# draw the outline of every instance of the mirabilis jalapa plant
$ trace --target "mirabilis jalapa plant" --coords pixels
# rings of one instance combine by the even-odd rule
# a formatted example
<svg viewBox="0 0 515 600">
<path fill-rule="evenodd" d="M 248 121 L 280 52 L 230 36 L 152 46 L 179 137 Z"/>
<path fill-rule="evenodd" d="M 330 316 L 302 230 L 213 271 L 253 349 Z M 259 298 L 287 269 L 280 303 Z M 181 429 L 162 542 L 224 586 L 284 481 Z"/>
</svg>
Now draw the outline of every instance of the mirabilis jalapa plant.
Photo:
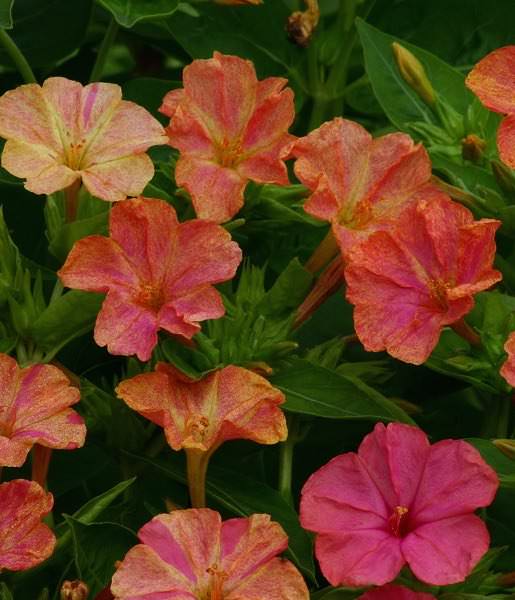
<svg viewBox="0 0 515 600">
<path fill-rule="evenodd" d="M 184 66 L 181 88 L 167 85 L 147 108 L 123 98 L 120 85 L 95 81 L 85 85 L 58 75 L 39 83 L 28 81 L 0 97 L 0 136 L 5 139 L 1 166 L 35 195 L 63 194 L 67 215 L 57 235 L 72 249 L 63 261 L 23 259 L 6 231 L 0 241 L 0 327 L 0 462 L 6 481 L 0 484 L 0 597 L 39 597 L 45 586 L 57 599 L 88 600 L 333 600 L 423 600 L 495 592 L 497 600 L 511 594 L 509 573 L 501 579 L 495 572 L 504 556 L 489 546 L 509 544 L 495 524 L 515 474 L 512 457 L 502 455 L 488 439 L 510 455 L 510 385 L 515 384 L 510 297 L 498 290 L 506 270 L 496 256 L 496 233 L 503 225 L 503 211 L 489 212 L 477 201 L 478 189 L 459 190 L 432 175 L 434 153 L 405 131 L 373 136 L 363 125 L 334 113 L 323 123 L 313 117 L 308 131 L 293 122 L 306 110 L 303 79 L 263 75 L 263 67 L 235 54 L 216 50 Z M 482 428 L 449 430 L 431 425 L 430 408 L 386 380 L 415 368 L 397 362 L 430 367 L 482 391 L 466 404 L 470 412 L 488 405 L 494 419 Z M 498 132 L 499 158 L 512 167 L 511 100 L 506 98 L 515 88 L 512 46 L 496 51 L 474 67 L 466 82 L 488 108 L 507 115 Z M 246 310 L 234 292 L 243 258 L 262 274 L 268 289 L 258 297 L 250 276 L 244 301 L 263 306 L 247 338 L 224 340 L 208 322 L 236 324 Z M 398 71 L 412 93 L 440 118 L 449 116 L 420 61 Z M 191 13 L 239 15 L 268 8 L 257 0 L 220 0 L 219 7 L 197 4 Z M 298 227 L 286 256 L 265 256 L 269 266 L 263 275 L 263 227 L 272 247 L 286 222 Z M 330 71 L 331 62 L 316 68 L 318 8 L 312 0 L 305 7 L 317 16 L 306 41 L 311 78 Z M 342 285 L 346 288 L 332 298 L 335 339 L 318 346 L 317 318 L 327 318 L 326 306 L 318 307 Z M 506 315 L 496 331 L 489 331 L 488 302 L 502 304 Z M 328 76 L 326 91 L 320 79 L 313 115 L 335 87 Z M 222 348 L 230 343 L 249 347 L 230 364 Z M 135 16 L 101 0 L 123 27 Z M 396 41 L 391 59 L 394 68 L 411 57 Z M 333 417 L 363 421 L 347 439 L 344 421 L 326 422 Z M 353 331 L 342 331 L 337 318 L 352 309 Z M 303 302 L 293 300 L 295 290 L 314 281 Z M 292 463 L 305 447 L 321 451 Z M 113 20 L 106 36 L 106 48 L 117 33 Z M 272 336 L 264 320 L 282 324 Z M 166 116 L 165 128 L 146 108 Z M 270 471 L 279 478 L 278 491 L 270 485 Z M 264 360 L 256 348 L 274 348 Z M 369 352 L 384 352 L 380 362 Z"/>
</svg>

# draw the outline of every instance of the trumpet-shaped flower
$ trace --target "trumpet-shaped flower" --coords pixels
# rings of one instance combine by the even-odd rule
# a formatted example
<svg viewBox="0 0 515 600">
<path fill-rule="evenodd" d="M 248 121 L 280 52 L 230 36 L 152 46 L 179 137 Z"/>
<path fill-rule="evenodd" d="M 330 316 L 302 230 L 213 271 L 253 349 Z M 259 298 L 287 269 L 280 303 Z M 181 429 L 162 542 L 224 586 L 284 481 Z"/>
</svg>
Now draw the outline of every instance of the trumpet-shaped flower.
<svg viewBox="0 0 515 600">
<path fill-rule="evenodd" d="M 512 45 L 497 49 L 489 54 L 476 64 L 466 79 L 466 84 L 478 97 L 487 108 L 495 112 L 508 115 L 501 123 L 497 133 L 497 143 L 501 160 L 512 168 L 515 168 L 515 46 Z"/>
<path fill-rule="evenodd" d="M 37 194 L 48 194 L 67 188 L 80 178 L 91 194 L 105 200 L 116 201 L 140 194 L 154 173 L 152 160 L 144 153 L 150 146 L 167 143 L 165 133 L 158 121 L 143 108 L 131 102 L 122 100 L 120 86 L 108 83 L 92 83 L 84 87 L 80 83 L 60 77 L 51 77 L 42 84 L 26 84 L 5 93 L 0 99 L 0 136 L 7 139 L 2 156 L 2 166 L 13 175 L 26 179 L 25 188 Z"/>
<path fill-rule="evenodd" d="M 140 529 L 138 536 L 142 543 L 130 549 L 112 579 L 111 590 L 116 600 L 161 600 L 168 599 L 186 600 L 308 600 L 309 592 L 301 575 L 291 562 L 276 556 L 288 548 L 287 536 L 279 524 L 272 521 L 268 515 L 256 514 L 246 518 L 235 518 L 222 522 L 220 515 L 209 509 L 189 509 L 158 515 Z"/>
<path fill-rule="evenodd" d="M 344 253 L 357 242 L 367 237 L 370 233 L 379 229 L 386 229 L 394 223 L 399 213 L 408 203 L 442 194 L 429 184 L 431 173 L 431 164 L 427 153 L 421 144 L 415 144 L 408 135 L 400 133 L 389 134 L 375 139 L 359 124 L 340 118 L 336 118 L 296 141 L 291 150 L 291 155 L 296 158 L 294 169 L 298 179 L 313 192 L 304 205 L 306 212 L 320 219 L 327 220 L 333 224 L 333 231 Z"/>
<path fill-rule="evenodd" d="M 347 283 L 347 299 L 355 306 L 354 319 L 356 333 L 366 349 L 370 351 L 385 350 L 394 357 L 409 363 L 420 364 L 426 360 L 438 342 L 442 328 L 457 321 L 471 310 L 474 304 L 473 295 L 488 288 L 501 279 L 501 274 L 492 268 L 495 251 L 495 233 L 500 221 L 485 219 L 475 222 L 470 211 L 448 199 L 433 199 L 429 201 L 422 200 L 407 207 L 399 217 L 396 229 L 376 232 L 350 252 L 350 259 L 344 275 Z"/>
<path fill-rule="evenodd" d="M 52 554 L 56 540 L 54 534 L 45 524 L 41 523 L 41 519 L 51 511 L 53 504 L 52 494 L 46 493 L 40 485 L 34 482 L 23 480 L 13 480 L 0 485 L 0 529 L 3 533 L 0 537 L 0 571 L 4 569 L 15 571 L 28 569 L 42 562 Z"/>
<path fill-rule="evenodd" d="M 183 72 L 184 89 L 170 91 L 164 98 L 160 111 L 172 119 L 167 130 L 170 145 L 181 151 L 175 173 L 176 183 L 189 191 L 197 216 L 220 222 L 227 221 L 239 211 L 243 204 L 243 193 L 248 180 L 264 183 L 288 184 L 287 170 L 283 160 L 287 154 L 293 137 L 287 131 L 295 116 L 292 90 L 285 87 L 287 79 L 272 77 L 258 82 L 253 64 L 236 56 L 225 55 L 215 52 L 213 58 L 205 60 L 194 60 Z"/>
<path fill-rule="evenodd" d="M 427 593 L 417 592 L 403 586 L 393 585 L 389 584 L 369 591 L 358 598 L 358 600 L 436 600 L 435 596 Z"/>
<path fill-rule="evenodd" d="M 23 465 L 29 451 L 34 444 L 59 449 L 76 449 L 84 444 L 86 429 L 82 417 L 69 407 L 80 400 L 79 390 L 71 386 L 67 377 L 56 366 L 37 364 L 21 369 L 14 359 L 4 354 L 0 354 L 0 466 L 19 467 Z"/>
<path fill-rule="evenodd" d="M 145 373 L 121 382 L 116 389 L 117 394 L 134 410 L 164 428 L 167 441 L 174 450 L 187 449 L 196 450 L 210 454 L 225 441 L 233 439 L 248 439 L 264 444 L 273 444 L 286 439 L 287 432 L 284 414 L 278 406 L 285 401 L 283 394 L 262 377 L 246 369 L 235 366 L 228 366 L 210 373 L 199 380 L 191 380 L 166 363 L 159 363 L 154 373 Z"/>
<path fill-rule="evenodd" d="M 110 237 L 90 236 L 76 242 L 59 274 L 64 285 L 82 290 L 107 293 L 96 323 L 94 334 L 96 344 L 107 347 L 112 354 L 129 355 L 135 353 L 142 360 L 148 360 L 157 341 L 157 333 L 160 328 L 189 339 L 200 330 L 199 321 L 221 317 L 224 313 L 222 298 L 212 285 L 233 278 L 241 259 L 241 251 L 225 229 L 211 222 L 198 219 L 179 224 L 174 208 L 162 200 L 146 198 L 121 201 L 112 208 L 110 219 Z"/>
<path fill-rule="evenodd" d="M 385 426 L 379 422 L 361 443 L 357 453 L 351 452 L 337 456 L 311 476 L 303 488 L 300 513 L 302 526 L 317 533 L 315 551 L 324 575 L 332 585 L 362 586 L 367 585 L 382 585 L 395 579 L 406 562 L 418 579 L 429 584 L 446 585 L 464 580 L 488 549 L 489 535 L 485 524 L 473 511 L 492 502 L 499 485 L 497 475 L 484 461 L 477 450 L 463 440 L 443 440 L 431 446 L 424 432 L 416 427 L 395 423 Z"/>
<path fill-rule="evenodd" d="M 500 373 L 504 378 L 511 386 L 515 386 L 515 332 L 512 332 L 509 336 L 504 346 L 504 350 L 506 351 L 508 355 L 506 360 L 501 368 Z"/>
</svg>

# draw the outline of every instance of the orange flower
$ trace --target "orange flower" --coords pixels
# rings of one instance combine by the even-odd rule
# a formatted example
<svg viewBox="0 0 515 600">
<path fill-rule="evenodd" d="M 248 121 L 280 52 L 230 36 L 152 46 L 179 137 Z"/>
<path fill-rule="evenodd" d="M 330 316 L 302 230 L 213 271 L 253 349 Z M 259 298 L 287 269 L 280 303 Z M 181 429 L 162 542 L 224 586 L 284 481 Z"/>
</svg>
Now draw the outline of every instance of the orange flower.
<svg viewBox="0 0 515 600">
<path fill-rule="evenodd" d="M 239 211 L 243 204 L 243 193 L 248 180 L 285 185 L 289 183 L 284 159 L 294 138 L 286 132 L 294 119 L 293 91 L 288 88 L 284 89 L 287 79 L 272 77 L 258 82 L 253 64 L 249 61 L 215 52 L 212 59 L 194 61 L 183 70 L 184 89 L 170 91 L 164 98 L 160 111 L 172 119 L 167 130 L 170 145 L 178 149 L 181 154 L 176 166 L 175 176 L 177 183 L 189 191 L 197 216 L 219 222 L 227 221 Z"/>
<path fill-rule="evenodd" d="M 503 364 L 500 370 L 500 373 L 504 378 L 511 386 L 515 386 L 515 332 L 512 332 L 509 336 L 504 346 L 504 349 L 508 355 L 506 360 Z"/>
<path fill-rule="evenodd" d="M 466 78 L 466 84 L 478 97 L 487 108 L 495 112 L 508 115 L 501 123 L 497 133 L 497 140 L 500 158 L 505 163 L 512 168 L 515 168 L 515 46 L 512 45 L 497 49 L 478 62 Z"/>
<path fill-rule="evenodd" d="M 67 188 L 80 179 L 91 194 L 104 200 L 116 201 L 140 194 L 154 174 L 153 161 L 144 153 L 150 146 L 167 143 L 162 126 L 145 109 L 131 102 L 121 100 L 121 86 L 108 83 L 93 83 L 83 87 L 80 83 L 60 77 L 46 79 L 43 85 L 27 84 L 5 93 L 0 99 L 0 136 L 7 139 L 2 155 L 2 166 L 13 175 L 26 179 L 25 188 L 37 194 L 49 194 Z"/>
</svg>

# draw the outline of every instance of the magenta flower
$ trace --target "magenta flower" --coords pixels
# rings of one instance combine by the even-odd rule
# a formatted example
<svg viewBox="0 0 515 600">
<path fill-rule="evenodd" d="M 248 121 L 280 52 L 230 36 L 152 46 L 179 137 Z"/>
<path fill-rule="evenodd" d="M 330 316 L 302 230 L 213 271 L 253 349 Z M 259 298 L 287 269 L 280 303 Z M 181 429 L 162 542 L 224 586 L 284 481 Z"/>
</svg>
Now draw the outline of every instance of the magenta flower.
<svg viewBox="0 0 515 600">
<path fill-rule="evenodd" d="M 497 475 L 484 461 L 477 450 L 463 440 L 443 440 L 431 446 L 424 432 L 416 427 L 395 423 L 385 426 L 379 422 L 362 442 L 357 453 L 351 452 L 337 456 L 311 476 L 303 488 L 300 513 L 302 527 L 317 533 L 315 551 L 323 573 L 331 584 L 353 586 L 382 585 L 395 579 L 402 567 L 407 563 L 417 578 L 429 584 L 445 585 L 463 581 L 488 549 L 490 538 L 485 524 L 473 511 L 492 502 L 499 485 Z"/>
<path fill-rule="evenodd" d="M 51 511 L 53 504 L 52 494 L 45 492 L 37 483 L 24 480 L 14 480 L 0 485 L 0 530 L 2 534 L 0 538 L 0 570 L 7 569 L 12 571 L 25 570 L 37 565 L 52 554 L 56 540 L 51 530 L 40 520 Z"/>
<path fill-rule="evenodd" d="M 148 360 L 157 342 L 157 331 L 162 329 L 189 339 L 200 330 L 199 321 L 223 317 L 224 307 L 220 295 L 213 285 L 232 278 L 241 260 L 241 251 L 225 229 L 211 222 L 197 219 L 179 224 L 174 208 L 162 200 L 147 197 L 119 202 L 112 208 L 110 220 L 110 238 L 96 235 L 83 238 L 75 244 L 59 274 L 63 284 L 69 287 L 94 292 L 108 292 L 97 319 L 94 334 L 96 344 L 107 347 L 110 353 L 125 355 L 136 354 L 143 361 Z"/>
<path fill-rule="evenodd" d="M 358 598 L 358 600 L 436 600 L 435 596 L 427 593 L 417 592 L 403 586 L 393 585 L 386 585 L 367 592 Z"/>
<path fill-rule="evenodd" d="M 14 359 L 4 354 L 0 354 L 0 466 L 21 467 L 25 461 L 28 453 L 35 443 L 48 448 L 75 449 L 82 446 L 85 440 L 86 430 L 82 417 L 69 407 L 80 400 L 79 390 L 71 385 L 64 373 L 54 366 L 38 364 L 22 369 L 18 365 Z"/>
<path fill-rule="evenodd" d="M 248 518 L 236 518 L 222 522 L 219 514 L 209 509 L 189 509 L 158 515 L 140 529 L 138 536 L 142 543 L 131 549 L 125 557 L 112 580 L 111 590 L 117 600 L 308 600 L 309 592 L 301 575 L 291 563 L 277 556 L 287 548 L 288 539 L 280 525 L 271 521 L 269 515 L 253 515 Z"/>
</svg>

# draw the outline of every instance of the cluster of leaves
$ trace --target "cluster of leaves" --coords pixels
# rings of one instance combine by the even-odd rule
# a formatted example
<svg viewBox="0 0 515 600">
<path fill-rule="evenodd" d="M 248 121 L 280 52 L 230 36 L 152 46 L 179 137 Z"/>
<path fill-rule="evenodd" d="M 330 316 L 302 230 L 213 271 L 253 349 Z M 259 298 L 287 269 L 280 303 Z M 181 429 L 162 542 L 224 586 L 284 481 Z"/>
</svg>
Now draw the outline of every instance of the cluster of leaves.
<svg viewBox="0 0 515 600">
<path fill-rule="evenodd" d="M 301 210 L 306 191 L 302 186 L 247 186 L 245 207 L 227 227 L 248 258 L 235 281 L 221 285 L 227 315 L 206 325 L 190 347 L 163 335 L 153 359 L 165 359 L 194 379 L 228 363 L 273 371 L 270 381 L 285 393 L 290 435 L 284 446 L 264 447 L 244 442 L 230 442 L 214 456 L 207 482 L 208 503 L 227 517 L 268 512 L 289 534 L 288 556 L 307 578 L 314 600 L 345 600 L 359 597 L 360 590 L 324 588 L 314 562 L 311 536 L 300 527 L 297 511 L 298 492 L 309 475 L 336 454 L 354 449 L 376 421 L 417 422 L 435 441 L 449 437 L 469 439 L 498 473 L 502 484 L 495 502 L 485 513 L 494 548 L 464 583 L 433 592 L 445 600 L 494 600 L 511 597 L 513 581 L 499 573 L 515 572 L 515 461 L 502 453 L 490 440 L 513 438 L 512 390 L 499 374 L 505 340 L 515 328 L 515 175 L 499 162 L 494 138 L 500 117 L 486 110 L 464 85 L 466 71 L 487 52 L 514 40 L 515 9 L 510 0 L 460 2 L 447 0 L 400 2 L 361 0 L 320 2 L 321 20 L 307 48 L 296 47 L 286 36 L 285 23 L 290 12 L 301 7 L 295 0 L 268 0 L 256 7 L 222 6 L 210 1 L 136 0 L 0 0 L 0 26 L 17 44 L 40 80 L 54 74 L 86 82 L 97 57 L 102 57 L 102 79 L 122 84 L 125 98 L 141 104 L 164 123 L 157 110 L 165 93 L 180 86 L 181 70 L 195 58 L 209 58 L 215 50 L 252 59 L 259 77 L 285 76 L 295 92 L 297 117 L 292 132 L 300 136 L 339 114 L 364 124 L 374 134 L 403 130 L 428 148 L 436 175 L 448 185 L 452 195 L 479 216 L 501 219 L 496 265 L 504 277 L 498 289 L 479 294 L 468 322 L 481 335 L 481 346 L 472 346 L 447 329 L 424 367 L 408 366 L 385 355 L 369 355 L 355 342 L 351 308 L 340 292 L 330 297 L 299 329 L 293 329 L 294 313 L 312 285 L 312 276 L 302 265 L 326 235 L 327 227 Z M 64 198 L 58 193 L 43 201 L 23 189 L 20 181 L 0 169 L 3 215 L 0 222 L 0 351 L 45 361 L 56 360 L 80 378 L 82 399 L 78 408 L 88 425 L 88 441 L 82 450 L 54 454 L 47 483 L 55 498 L 57 550 L 42 566 L 22 574 L 0 574 L 0 599 L 57 599 L 62 580 L 78 578 L 89 582 L 92 598 L 109 584 L 115 564 L 136 541 L 135 530 L 171 505 L 188 506 L 184 460 L 163 446 L 161 433 L 114 396 L 117 381 L 150 368 L 134 359 L 115 358 L 94 344 L 91 333 L 103 296 L 78 291 L 64 292 L 55 274 L 76 240 L 92 233 L 107 233 L 108 204 L 92 198 L 82 204 L 76 222 L 64 223 Z M 171 202 L 182 219 L 192 217 L 191 205 L 172 178 L 177 152 L 162 146 L 150 152 L 157 171 L 144 194 Z M 391 46 L 398 41 L 421 61 L 438 96 L 438 110 L 431 109 L 401 76 Z M 22 83 L 8 52 L 0 50 L 3 92 Z M 462 141 L 473 134 L 488 142 L 480 158 L 467 156 Z M 284 481 L 284 461 L 293 454 L 292 481 Z M 6 480 L 28 475 L 26 468 L 4 470 Z"/>
</svg>

